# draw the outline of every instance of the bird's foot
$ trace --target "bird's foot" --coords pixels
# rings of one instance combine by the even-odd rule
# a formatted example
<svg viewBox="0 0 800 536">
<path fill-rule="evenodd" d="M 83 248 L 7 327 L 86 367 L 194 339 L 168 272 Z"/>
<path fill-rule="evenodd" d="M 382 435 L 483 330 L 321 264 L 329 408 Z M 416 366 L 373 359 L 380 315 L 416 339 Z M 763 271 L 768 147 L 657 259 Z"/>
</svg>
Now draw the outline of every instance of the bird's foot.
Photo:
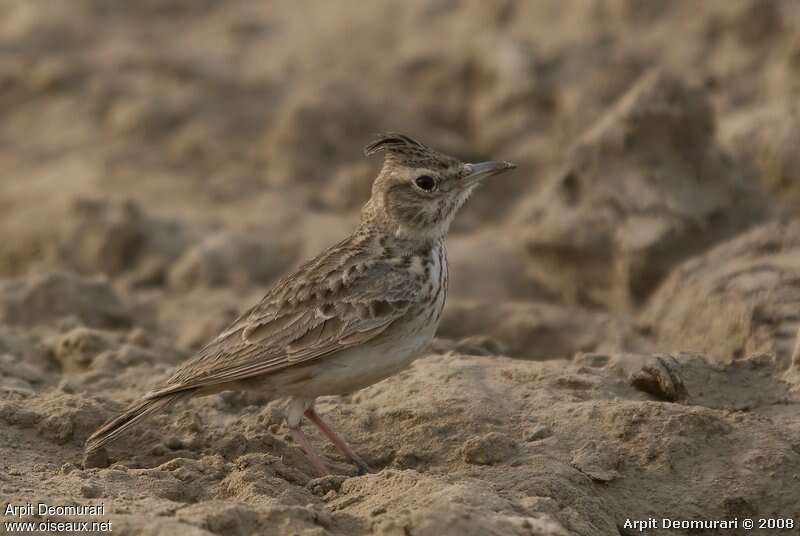
<svg viewBox="0 0 800 536">
<path fill-rule="evenodd" d="M 359 461 L 353 460 L 358 470 L 358 476 L 362 476 L 367 474 L 371 474 L 377 472 L 362 460 Z"/>
</svg>

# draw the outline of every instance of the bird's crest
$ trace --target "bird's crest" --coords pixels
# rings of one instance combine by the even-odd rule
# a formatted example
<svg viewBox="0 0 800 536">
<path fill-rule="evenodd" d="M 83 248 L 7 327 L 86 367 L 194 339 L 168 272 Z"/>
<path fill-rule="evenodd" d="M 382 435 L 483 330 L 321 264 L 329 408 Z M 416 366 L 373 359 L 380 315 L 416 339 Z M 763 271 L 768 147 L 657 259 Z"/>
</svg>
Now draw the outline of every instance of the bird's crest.
<svg viewBox="0 0 800 536">
<path fill-rule="evenodd" d="M 367 156 L 372 155 L 380 151 L 395 152 L 409 152 L 430 151 L 429 147 L 405 135 L 397 133 L 386 133 L 379 136 L 364 148 L 364 154 Z"/>
</svg>

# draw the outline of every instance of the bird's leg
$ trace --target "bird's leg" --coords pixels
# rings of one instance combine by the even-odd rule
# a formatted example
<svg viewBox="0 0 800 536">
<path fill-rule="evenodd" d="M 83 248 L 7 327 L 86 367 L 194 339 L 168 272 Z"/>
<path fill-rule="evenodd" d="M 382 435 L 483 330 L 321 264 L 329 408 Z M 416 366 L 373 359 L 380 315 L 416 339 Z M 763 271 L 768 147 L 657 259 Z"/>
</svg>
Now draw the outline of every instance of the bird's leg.
<svg viewBox="0 0 800 536">
<path fill-rule="evenodd" d="M 318 427 L 321 432 L 325 435 L 340 452 L 354 463 L 359 468 L 359 474 L 364 474 L 374 472 L 366 462 L 326 423 L 321 419 L 312 406 L 304 412 L 305 416 Z"/>
<path fill-rule="evenodd" d="M 301 430 L 300 425 L 305 410 L 310 407 L 313 408 L 313 399 L 293 398 L 289 402 L 287 414 L 287 424 L 291 435 L 295 441 L 301 446 L 310 462 L 320 474 L 320 476 L 327 476 L 330 472 L 328 468 L 314 448 L 308 438 Z"/>
<path fill-rule="evenodd" d="M 314 449 L 307 437 L 298 426 L 297 428 L 289 428 L 289 432 L 296 442 L 301 446 L 310 462 L 322 477 L 328 475 L 330 472 L 328 468 Z"/>
</svg>

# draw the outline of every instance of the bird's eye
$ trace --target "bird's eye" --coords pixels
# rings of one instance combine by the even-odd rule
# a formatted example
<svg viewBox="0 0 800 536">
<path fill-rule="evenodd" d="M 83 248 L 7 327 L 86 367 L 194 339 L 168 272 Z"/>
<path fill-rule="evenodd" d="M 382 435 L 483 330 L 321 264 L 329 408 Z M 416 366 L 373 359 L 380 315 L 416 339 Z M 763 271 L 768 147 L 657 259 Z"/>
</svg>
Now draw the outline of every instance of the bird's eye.
<svg viewBox="0 0 800 536">
<path fill-rule="evenodd" d="M 421 176 L 416 178 L 415 181 L 416 186 L 423 190 L 427 192 L 433 191 L 436 187 L 436 183 L 435 179 L 430 176 L 426 175 Z"/>
</svg>

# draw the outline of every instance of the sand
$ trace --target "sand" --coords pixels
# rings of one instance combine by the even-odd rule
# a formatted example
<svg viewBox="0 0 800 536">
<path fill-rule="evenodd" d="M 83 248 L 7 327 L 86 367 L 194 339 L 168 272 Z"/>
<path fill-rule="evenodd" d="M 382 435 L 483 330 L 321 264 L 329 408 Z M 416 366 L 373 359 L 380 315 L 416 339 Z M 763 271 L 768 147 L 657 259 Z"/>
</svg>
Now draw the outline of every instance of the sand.
<svg viewBox="0 0 800 536">
<path fill-rule="evenodd" d="M 461 0 L 260 3 L 243 0 L 141 0 L 137 2 L 10 0 L 0 4 L 0 502 L 2 521 L 109 523 L 115 534 L 230 535 L 635 535 L 652 518 L 648 534 L 745 534 L 743 519 L 781 519 L 787 535 L 800 528 L 800 233 L 800 4 L 787 1 Z M 284 403 L 233 391 L 189 401 L 147 421 L 105 452 L 84 460 L 82 444 L 93 430 L 160 380 L 260 296 L 276 278 L 351 231 L 381 161 L 360 154 L 376 132 L 399 130 L 467 160 L 512 159 L 520 169 L 485 185 L 461 212 L 449 238 L 451 292 L 437 340 L 408 370 L 355 394 L 320 399 L 317 408 L 378 472 L 362 476 L 310 427 L 306 428 L 336 474 L 318 479 L 283 423 Z M 664 529 L 662 519 L 739 522 L 738 528 Z M 103 506 L 99 514 L 39 513 L 36 506 Z"/>
</svg>

